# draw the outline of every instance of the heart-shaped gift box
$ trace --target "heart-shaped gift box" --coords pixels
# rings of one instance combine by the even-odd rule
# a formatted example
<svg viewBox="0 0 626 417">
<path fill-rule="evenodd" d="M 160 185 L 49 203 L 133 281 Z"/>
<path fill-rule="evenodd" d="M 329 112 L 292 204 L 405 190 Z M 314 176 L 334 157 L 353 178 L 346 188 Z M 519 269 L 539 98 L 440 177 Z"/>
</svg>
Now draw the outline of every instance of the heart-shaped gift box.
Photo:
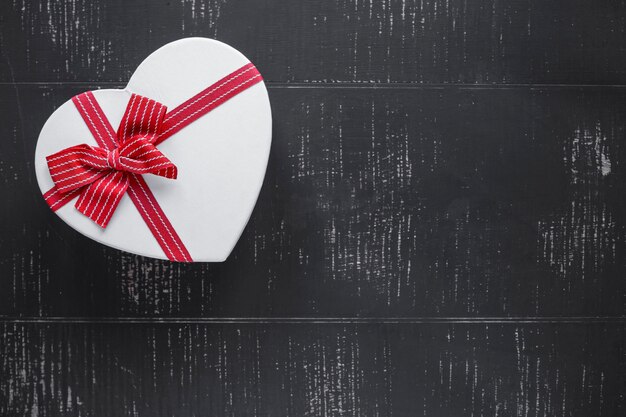
<svg viewBox="0 0 626 417">
<path fill-rule="evenodd" d="M 78 110 L 81 100 L 70 100 L 58 108 L 47 121 L 41 131 L 35 153 L 36 177 L 43 195 L 61 219 L 82 234 L 105 245 L 144 256 L 190 262 L 222 261 L 227 258 L 241 234 L 252 212 L 263 181 L 271 144 L 271 111 L 266 88 L 256 70 L 240 52 L 218 41 L 202 38 L 187 38 L 167 44 L 148 56 L 135 71 L 126 88 L 97 90 L 81 97 L 98 102 L 100 113 L 96 112 L 94 118 L 107 119 L 113 129 L 117 130 L 135 95 L 151 99 L 167 107 L 168 115 L 177 109 L 192 105 L 198 107 L 208 94 L 213 94 L 215 106 L 157 145 L 159 151 L 177 167 L 177 179 L 171 179 L 149 174 L 139 175 L 153 200 L 137 199 L 145 189 L 128 190 L 120 199 L 105 229 L 75 208 L 77 198 L 54 207 L 49 197 L 55 185 L 46 158 L 76 145 L 85 144 L 95 148 L 102 145 L 97 139 L 98 132 L 88 125 L 89 119 Z M 184 255 L 172 256 L 166 243 L 173 232 L 176 238 L 170 245 L 184 245 Z M 160 207 L 151 213 L 155 222 L 164 221 L 165 227 L 155 226 L 141 206 L 153 203 Z M 226 93 L 240 87 L 231 97 Z M 253 80 L 250 76 L 253 72 L 258 75 Z"/>
</svg>

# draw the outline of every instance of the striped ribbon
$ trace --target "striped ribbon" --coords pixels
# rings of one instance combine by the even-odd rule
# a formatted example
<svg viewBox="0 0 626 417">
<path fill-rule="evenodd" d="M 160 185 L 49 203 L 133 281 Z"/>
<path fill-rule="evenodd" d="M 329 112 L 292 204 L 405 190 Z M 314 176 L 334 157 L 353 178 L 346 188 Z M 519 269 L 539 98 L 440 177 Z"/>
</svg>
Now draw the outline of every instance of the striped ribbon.
<svg viewBox="0 0 626 417">
<path fill-rule="evenodd" d="M 166 107 L 155 101 L 135 94 L 131 96 L 124 115 L 116 133 L 92 93 L 88 92 L 75 96 L 72 100 L 99 146 L 79 145 L 68 148 L 47 157 L 48 166 L 55 186 L 43 195 L 51 210 L 56 211 L 77 197 L 75 208 L 102 227 L 106 227 L 126 191 L 168 259 L 180 262 L 193 262 L 191 256 L 158 203 L 142 176 L 147 173 L 175 179 L 177 175 L 177 167 L 155 147 L 226 101 L 262 80 L 261 76 L 253 64 L 249 63 L 205 89 L 168 113 Z"/>
</svg>

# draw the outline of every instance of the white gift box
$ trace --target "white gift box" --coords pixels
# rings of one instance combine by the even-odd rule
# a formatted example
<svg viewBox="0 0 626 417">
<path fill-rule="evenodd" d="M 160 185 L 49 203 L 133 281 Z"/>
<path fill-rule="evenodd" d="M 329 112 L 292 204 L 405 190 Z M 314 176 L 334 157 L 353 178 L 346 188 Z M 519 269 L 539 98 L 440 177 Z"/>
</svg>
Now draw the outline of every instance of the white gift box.
<svg viewBox="0 0 626 417">
<path fill-rule="evenodd" d="M 178 179 L 172 180 L 148 174 L 142 176 L 194 261 L 199 262 L 224 261 L 233 249 L 251 214 L 262 185 L 270 150 L 272 126 L 270 103 L 264 82 L 260 82 L 233 97 L 158 145 L 158 149 L 178 167 Z M 202 38 L 187 38 L 167 44 L 147 57 L 137 69 L 124 90 L 112 89 L 92 91 L 112 126 L 116 131 L 132 93 L 153 99 L 172 109 L 249 62 L 240 52 L 218 41 Z M 132 253 L 155 258 L 168 259 L 127 193 L 122 199 L 107 227 L 103 229 L 76 209 L 73 201 L 56 211 L 65 222 L 80 233 L 103 244 Z M 71 100 L 62 105 L 50 116 L 41 131 L 35 153 L 36 176 L 42 194 L 54 187 L 45 157 L 75 145 L 84 144 L 99 146 Z"/>
</svg>

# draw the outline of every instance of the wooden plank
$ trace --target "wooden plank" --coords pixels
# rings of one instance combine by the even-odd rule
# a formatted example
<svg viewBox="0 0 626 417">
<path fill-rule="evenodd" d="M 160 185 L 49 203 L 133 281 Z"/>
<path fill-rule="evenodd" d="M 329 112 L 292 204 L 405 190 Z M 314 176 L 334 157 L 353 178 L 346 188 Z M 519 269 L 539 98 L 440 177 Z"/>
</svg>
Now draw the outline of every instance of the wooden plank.
<svg viewBox="0 0 626 417">
<path fill-rule="evenodd" d="M 266 78 L 273 82 L 342 82 L 359 83 L 382 82 L 434 83 L 543 83 L 626 84 L 626 4 L 624 0 L 605 2 L 577 0 L 528 0 L 499 1 L 433 0 L 379 1 L 339 0 L 322 2 L 258 0 L 157 0 L 93 2 L 89 0 L 50 1 L 46 0 L 13 0 L 0 3 L 0 81 L 126 81 L 143 58 L 161 45 L 181 37 L 200 36 L 216 38 L 236 47 L 257 64 Z"/>
<path fill-rule="evenodd" d="M 624 325 L 513 325 L 349 325 L 337 324 L 309 325 L 89 324 L 6 324 L 0 325 L 0 414 L 5 415 L 147 415 L 156 416 L 206 415 L 295 416 L 420 415 L 427 416 L 470 415 L 519 416 L 619 416 L 626 412 L 626 337 Z"/>
<path fill-rule="evenodd" d="M 0 314 L 10 316 L 152 316 L 290 317 L 535 316 L 623 316 L 626 312 L 626 232 L 626 190 L 623 104 L 626 90 L 598 89 L 340 89 L 272 88 L 270 92 L 275 116 L 275 131 L 267 176 L 255 212 L 233 254 L 226 263 L 184 265 L 147 259 L 110 249 L 80 236 L 49 211 L 41 198 L 33 173 L 32 160 L 38 131 L 55 106 L 89 86 L 20 86 L 0 86 L 0 193 Z"/>
</svg>

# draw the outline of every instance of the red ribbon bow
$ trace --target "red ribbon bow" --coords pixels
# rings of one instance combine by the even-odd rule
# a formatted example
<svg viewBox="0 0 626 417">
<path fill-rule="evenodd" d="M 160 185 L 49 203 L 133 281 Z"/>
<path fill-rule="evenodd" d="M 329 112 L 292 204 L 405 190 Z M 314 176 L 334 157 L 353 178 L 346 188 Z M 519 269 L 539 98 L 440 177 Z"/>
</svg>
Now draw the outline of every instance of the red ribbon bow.
<svg viewBox="0 0 626 417">
<path fill-rule="evenodd" d="M 48 165 L 55 186 L 44 194 L 44 199 L 54 212 L 78 196 L 75 208 L 105 228 L 122 197 L 126 192 L 167 257 L 172 261 L 193 262 L 192 257 L 142 176 L 148 173 L 174 179 L 178 176 L 176 166 L 155 147 L 219 106 L 262 80 L 261 76 L 253 64 L 248 63 L 198 93 L 166 114 L 166 107 L 156 101 L 137 95 L 132 95 L 123 118 L 116 133 L 93 94 L 87 91 L 71 99 L 99 146 L 79 145 L 68 148 L 47 157 Z"/>
<path fill-rule="evenodd" d="M 69 147 L 46 158 L 53 182 L 61 194 L 68 194 L 80 189 L 80 195 L 74 207 L 102 227 L 106 227 L 115 210 L 129 186 L 129 174 L 152 174 L 172 179 L 177 178 L 177 167 L 156 148 L 154 144 L 166 113 L 166 107 L 156 101 L 134 94 L 130 100 L 117 133 L 117 141 L 119 147 L 109 150 L 84 144 Z"/>
</svg>

